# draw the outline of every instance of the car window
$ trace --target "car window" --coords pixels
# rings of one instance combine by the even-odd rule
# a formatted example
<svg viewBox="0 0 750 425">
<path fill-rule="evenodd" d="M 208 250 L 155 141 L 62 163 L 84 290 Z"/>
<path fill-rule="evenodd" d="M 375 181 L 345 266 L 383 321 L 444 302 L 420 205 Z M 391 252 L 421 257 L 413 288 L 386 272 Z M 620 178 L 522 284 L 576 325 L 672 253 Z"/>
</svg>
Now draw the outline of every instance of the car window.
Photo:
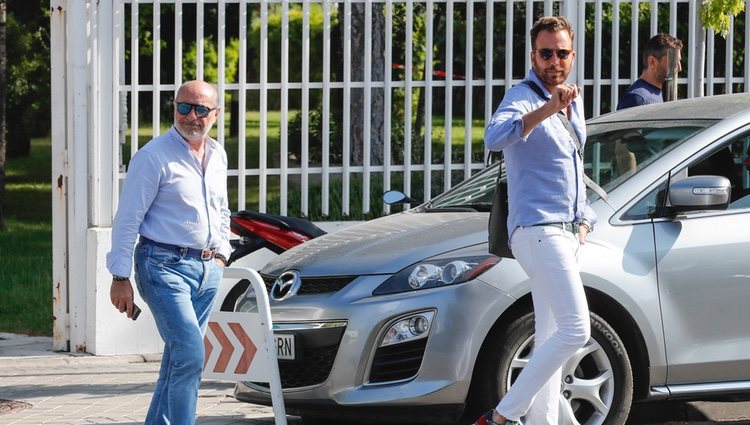
<svg viewBox="0 0 750 425">
<path fill-rule="evenodd" d="M 685 176 L 708 175 L 714 175 L 723 176 L 729 179 L 732 188 L 729 209 L 739 209 L 750 208 L 750 135 L 745 135 L 723 145 L 709 154 L 688 165 L 687 169 L 683 168 L 674 173 L 670 179 L 675 180 Z M 664 182 L 645 196 L 622 216 L 625 220 L 636 220 L 652 218 L 658 216 L 657 208 L 662 205 L 666 182 Z"/>
<path fill-rule="evenodd" d="M 606 191 L 612 190 L 642 170 L 688 138 L 713 122 L 692 122 L 688 124 L 682 124 L 671 121 L 632 121 L 634 122 L 603 123 L 589 126 L 584 156 L 586 173 Z M 589 191 L 588 196 L 591 201 L 599 197 L 595 192 Z"/>
<path fill-rule="evenodd" d="M 666 182 L 664 182 L 651 191 L 626 212 L 621 218 L 625 220 L 640 220 L 653 218 L 657 216 L 657 210 L 663 203 L 663 199 L 665 191 Z"/>
<path fill-rule="evenodd" d="M 750 134 L 731 144 L 729 148 L 732 154 L 734 169 L 737 174 L 733 183 L 732 198 L 729 209 L 737 209 L 750 208 Z"/>
<path fill-rule="evenodd" d="M 747 208 L 750 203 L 750 183 L 750 135 L 746 134 L 724 144 L 710 153 L 689 165 L 687 169 L 687 175 L 693 176 L 700 175 L 710 175 L 727 177 L 731 185 L 731 193 L 729 209 Z"/>
</svg>

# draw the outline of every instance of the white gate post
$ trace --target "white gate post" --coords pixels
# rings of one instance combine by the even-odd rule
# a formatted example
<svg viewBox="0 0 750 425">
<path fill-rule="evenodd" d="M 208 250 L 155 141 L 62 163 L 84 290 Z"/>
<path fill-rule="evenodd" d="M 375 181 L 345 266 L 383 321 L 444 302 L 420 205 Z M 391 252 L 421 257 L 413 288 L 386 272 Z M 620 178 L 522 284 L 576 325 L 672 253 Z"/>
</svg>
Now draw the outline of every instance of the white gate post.
<svg viewBox="0 0 750 425">
<path fill-rule="evenodd" d="M 50 6 L 51 114 L 51 135 L 52 145 L 51 149 L 52 205 L 52 230 L 53 248 L 52 252 L 53 306 L 53 349 L 57 351 L 68 351 L 69 334 L 67 305 L 68 301 L 67 252 L 67 243 L 65 235 L 67 187 L 66 174 L 66 147 L 65 138 L 67 125 L 65 88 L 66 80 L 65 64 L 66 48 L 66 25 L 65 0 L 51 0 Z"/>
<path fill-rule="evenodd" d="M 60 351 L 86 352 L 87 286 L 86 236 L 90 212 L 88 184 L 90 166 L 89 145 L 98 143 L 96 136 L 92 131 L 89 118 L 91 95 L 87 81 L 92 76 L 88 62 L 89 50 L 87 32 L 80 29 L 89 28 L 89 3 L 78 1 L 53 0 L 50 5 L 51 15 L 51 70 L 52 145 L 53 223 L 53 314 L 55 318 L 53 329 L 53 349 Z"/>
</svg>

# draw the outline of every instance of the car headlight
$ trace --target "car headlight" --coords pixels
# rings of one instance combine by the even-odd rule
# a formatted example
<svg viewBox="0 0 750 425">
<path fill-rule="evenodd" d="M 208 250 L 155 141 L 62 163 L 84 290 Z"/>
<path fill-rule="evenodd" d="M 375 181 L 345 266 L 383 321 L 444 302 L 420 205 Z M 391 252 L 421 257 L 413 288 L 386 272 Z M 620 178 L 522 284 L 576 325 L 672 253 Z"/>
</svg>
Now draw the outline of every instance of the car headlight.
<svg viewBox="0 0 750 425">
<path fill-rule="evenodd" d="M 476 256 L 424 261 L 410 266 L 400 271 L 392 276 L 373 291 L 373 295 L 384 295 L 439 287 L 466 282 L 474 278 L 498 263 L 499 258 L 491 255 Z"/>
</svg>

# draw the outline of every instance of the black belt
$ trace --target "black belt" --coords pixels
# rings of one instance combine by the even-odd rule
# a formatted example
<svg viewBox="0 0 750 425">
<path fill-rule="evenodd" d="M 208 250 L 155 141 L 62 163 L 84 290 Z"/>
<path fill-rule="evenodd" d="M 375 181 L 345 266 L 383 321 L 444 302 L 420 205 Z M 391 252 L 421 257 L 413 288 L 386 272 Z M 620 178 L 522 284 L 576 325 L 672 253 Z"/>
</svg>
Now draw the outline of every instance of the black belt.
<svg viewBox="0 0 750 425">
<path fill-rule="evenodd" d="M 550 226 L 557 227 L 569 231 L 574 234 L 578 234 L 580 224 L 576 222 L 555 222 L 551 223 L 542 223 L 529 226 L 527 227 L 544 226 Z"/>
<path fill-rule="evenodd" d="M 158 242 L 152 240 L 143 236 L 140 236 L 140 242 L 147 244 L 174 251 L 184 256 L 190 256 L 195 257 L 204 261 L 212 260 L 215 257 L 217 249 L 215 248 L 198 249 L 185 247 L 181 247 L 176 245 Z"/>
</svg>

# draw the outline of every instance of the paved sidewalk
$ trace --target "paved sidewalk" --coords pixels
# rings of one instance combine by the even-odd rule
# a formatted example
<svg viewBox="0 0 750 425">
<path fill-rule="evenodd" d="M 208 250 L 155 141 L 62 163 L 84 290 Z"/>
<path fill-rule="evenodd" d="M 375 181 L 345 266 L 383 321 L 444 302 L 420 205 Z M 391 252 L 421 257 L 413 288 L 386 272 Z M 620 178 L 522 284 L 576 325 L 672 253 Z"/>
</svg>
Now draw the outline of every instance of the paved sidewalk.
<svg viewBox="0 0 750 425">
<path fill-rule="evenodd" d="M 105 356 L 73 355 L 53 352 L 51 337 L 28 337 L 0 333 L 0 400 L 10 400 L 22 403 L 9 403 L 0 401 L 0 424 L 29 425 L 49 424 L 58 425 L 101 424 L 143 424 L 158 373 L 160 355 Z M 239 402 L 232 397 L 234 383 L 218 381 L 204 381 L 199 392 L 197 424 L 205 425 L 260 424 L 274 424 L 274 416 L 271 408 Z M 288 416 L 288 425 L 303 424 L 299 418 Z M 2 409 L 3 404 L 8 408 Z"/>
<path fill-rule="evenodd" d="M 0 425 L 20 425 L 143 424 L 158 373 L 160 355 L 102 356 L 79 355 L 52 352 L 52 339 L 48 337 L 31 337 L 0 333 Z M 750 402 L 665 402 L 634 405 L 627 425 L 750 425 Z M 274 424 L 272 408 L 239 402 L 232 398 L 234 383 L 219 381 L 204 381 L 199 391 L 197 425 L 245 425 Z M 304 425 L 299 417 L 287 416 L 288 425 Z"/>
</svg>

